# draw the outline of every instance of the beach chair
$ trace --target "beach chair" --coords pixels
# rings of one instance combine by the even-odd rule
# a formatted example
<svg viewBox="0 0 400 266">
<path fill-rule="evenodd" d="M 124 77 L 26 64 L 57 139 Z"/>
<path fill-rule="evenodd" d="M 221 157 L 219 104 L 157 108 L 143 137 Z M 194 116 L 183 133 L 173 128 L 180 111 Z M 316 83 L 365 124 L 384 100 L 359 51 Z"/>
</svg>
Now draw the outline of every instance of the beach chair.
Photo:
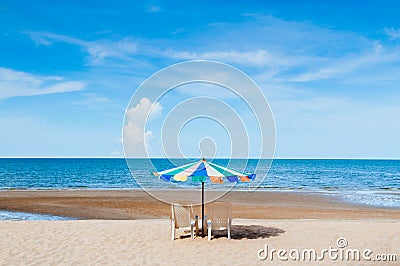
<svg viewBox="0 0 400 266">
<path fill-rule="evenodd" d="M 228 241 L 229 240 L 231 239 L 231 207 L 229 202 L 215 202 L 211 204 L 211 206 L 207 221 L 208 233 L 208 241 L 211 241 L 211 238 L 212 230 L 227 230 Z"/>
<path fill-rule="evenodd" d="M 192 205 L 185 207 L 182 205 L 176 204 L 172 204 L 171 226 L 171 239 L 175 241 L 175 230 L 181 229 L 186 230 L 190 229 L 191 234 L 191 238 L 194 239 L 194 228 L 196 228 L 196 236 L 198 233 L 198 220 L 194 217 Z"/>
</svg>

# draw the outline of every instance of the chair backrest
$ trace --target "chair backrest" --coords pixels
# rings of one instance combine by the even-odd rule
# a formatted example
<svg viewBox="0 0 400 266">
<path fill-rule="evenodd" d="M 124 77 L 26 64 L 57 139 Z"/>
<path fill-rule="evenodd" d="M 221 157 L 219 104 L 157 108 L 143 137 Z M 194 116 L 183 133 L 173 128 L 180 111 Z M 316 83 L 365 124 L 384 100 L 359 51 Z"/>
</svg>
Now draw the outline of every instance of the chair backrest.
<svg viewBox="0 0 400 266">
<path fill-rule="evenodd" d="M 231 210 L 230 203 L 228 202 L 215 202 L 211 204 L 210 217 L 212 221 L 213 227 L 214 228 L 223 227 L 227 227 L 229 219 L 231 219 Z"/>
<path fill-rule="evenodd" d="M 191 218 L 192 220 L 194 216 L 193 214 L 193 210 L 191 205 L 187 207 L 184 206 L 179 204 L 172 204 L 172 219 L 174 220 L 175 224 L 175 228 L 180 228 L 189 227 L 191 222 Z"/>
</svg>

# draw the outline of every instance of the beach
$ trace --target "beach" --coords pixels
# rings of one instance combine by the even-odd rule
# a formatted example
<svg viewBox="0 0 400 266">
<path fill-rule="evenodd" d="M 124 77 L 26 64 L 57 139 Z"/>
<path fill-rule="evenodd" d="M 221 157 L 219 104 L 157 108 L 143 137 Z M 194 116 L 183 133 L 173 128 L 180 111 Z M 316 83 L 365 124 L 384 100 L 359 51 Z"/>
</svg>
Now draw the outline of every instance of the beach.
<svg viewBox="0 0 400 266">
<path fill-rule="evenodd" d="M 234 220 L 232 232 L 232 240 L 228 242 L 227 237 L 221 237 L 208 242 L 206 238 L 170 240 L 170 225 L 167 219 L 153 219 L 152 220 L 112 221 L 97 220 L 73 221 L 40 221 L 0 222 L 0 230 L 2 234 L 0 241 L 1 265 L 189 265 L 272 265 L 286 265 L 293 260 L 281 261 L 275 256 L 272 263 L 270 259 L 260 260 L 257 253 L 267 245 L 271 249 L 314 249 L 318 251 L 330 247 L 337 248 L 337 238 L 345 237 L 350 249 L 371 249 L 375 254 L 390 253 L 395 253 L 399 256 L 399 245 L 400 223 L 396 221 L 382 220 L 377 221 L 319 220 Z M 317 263 L 321 265 L 332 265 L 334 261 L 327 257 Z M 360 265 L 360 261 L 344 261 L 344 265 Z M 394 262 L 382 262 L 381 265 L 399 265 Z M 369 263 L 363 260 L 361 265 Z M 308 260 L 302 264 L 311 264 Z"/>
<path fill-rule="evenodd" d="M 400 1 L 292 1 L 285 1 L 66 1 L 1 1 L 0 84 L 0 266 L 29 265 L 247 265 L 400 265 L 400 123 L 396 122 L 400 112 Z"/>
<path fill-rule="evenodd" d="M 271 255 L 263 260 L 259 258 L 258 252 L 267 245 L 269 250 L 314 249 L 318 252 L 329 247 L 340 249 L 337 242 L 339 238 L 344 238 L 348 244 L 346 248 L 365 250 L 370 248 L 375 254 L 396 254 L 398 264 L 400 253 L 400 209 L 377 208 L 346 203 L 321 195 L 309 193 L 277 192 L 231 192 L 218 200 L 231 202 L 233 219 L 232 240 L 228 241 L 224 231 L 219 233 L 210 242 L 199 236 L 192 240 L 181 232 L 175 241 L 170 240 L 170 205 L 159 201 L 141 190 L 37 190 L 0 191 L 0 209 L 74 217 L 79 219 L 68 221 L 1 221 L 0 259 L 3 265 L 17 264 L 64 265 L 78 264 L 91 265 L 159 265 L 163 264 L 224 265 L 232 264 L 239 265 L 266 264 L 271 263 Z M 181 199 L 182 203 L 191 201 L 200 196 L 199 191 L 172 191 L 164 190 L 156 193 L 167 194 Z M 274 255 L 273 261 L 274 265 L 286 265 L 294 260 L 283 261 Z M 325 258 L 317 263 L 330 266 L 334 261 L 326 254 Z M 361 258 L 360 261 L 345 261 L 349 266 L 369 263 Z M 214 191 L 206 192 L 206 198 L 212 198 Z M 307 264 L 311 263 L 307 259 L 301 263 Z M 199 208 L 195 206 L 195 212 L 199 213 Z M 397 265 L 395 261 L 389 265 Z M 261 252 L 261 258 L 266 254 Z"/>
</svg>

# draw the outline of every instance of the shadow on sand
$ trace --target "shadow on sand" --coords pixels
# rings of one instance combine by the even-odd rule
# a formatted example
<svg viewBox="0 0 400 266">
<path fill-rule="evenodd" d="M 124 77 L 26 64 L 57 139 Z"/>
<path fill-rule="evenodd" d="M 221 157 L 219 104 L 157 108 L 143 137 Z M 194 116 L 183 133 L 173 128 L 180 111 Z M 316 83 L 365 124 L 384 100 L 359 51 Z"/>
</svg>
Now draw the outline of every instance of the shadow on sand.
<svg viewBox="0 0 400 266">
<path fill-rule="evenodd" d="M 279 236 L 280 234 L 285 233 L 285 231 L 279 228 L 262 226 L 260 225 L 232 225 L 231 230 L 231 238 L 234 239 L 250 239 L 267 238 Z M 225 230 L 217 230 L 212 232 L 212 233 L 215 239 L 216 238 L 227 237 L 227 231 Z"/>
</svg>

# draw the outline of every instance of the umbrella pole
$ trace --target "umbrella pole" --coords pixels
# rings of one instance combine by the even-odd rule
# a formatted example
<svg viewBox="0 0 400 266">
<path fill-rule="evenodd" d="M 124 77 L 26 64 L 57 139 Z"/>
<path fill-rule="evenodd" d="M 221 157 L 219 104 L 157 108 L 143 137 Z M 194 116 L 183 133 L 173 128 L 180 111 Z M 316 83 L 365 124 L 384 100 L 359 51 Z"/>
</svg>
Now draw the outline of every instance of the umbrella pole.
<svg viewBox="0 0 400 266">
<path fill-rule="evenodd" d="M 204 209 L 204 182 L 202 182 L 202 237 L 204 237 L 204 232 L 205 226 L 206 222 L 205 224 Z"/>
</svg>

